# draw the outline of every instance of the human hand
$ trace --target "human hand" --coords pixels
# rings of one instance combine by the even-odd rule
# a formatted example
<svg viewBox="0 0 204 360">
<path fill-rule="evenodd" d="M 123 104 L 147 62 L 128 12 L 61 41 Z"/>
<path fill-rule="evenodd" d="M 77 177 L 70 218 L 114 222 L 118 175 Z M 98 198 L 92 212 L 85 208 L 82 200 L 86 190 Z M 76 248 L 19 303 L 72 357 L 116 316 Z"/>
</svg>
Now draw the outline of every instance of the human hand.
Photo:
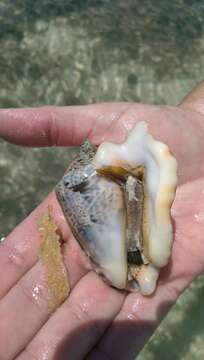
<svg viewBox="0 0 204 360">
<path fill-rule="evenodd" d="M 105 140 L 122 141 L 136 121 L 145 120 L 149 123 L 150 132 L 158 139 L 168 144 L 178 161 L 179 171 L 179 185 L 172 209 L 175 237 L 171 260 L 168 266 L 162 270 L 156 293 L 150 297 L 144 297 L 139 294 L 127 294 L 112 288 L 105 284 L 90 268 L 89 263 L 70 231 L 56 199 L 54 192 L 13 231 L 0 246 L 0 269 L 1 273 L 0 294 L 0 360 L 8 360 L 15 358 L 19 360 L 35 359 L 39 360 L 84 359 L 134 359 L 166 313 L 184 289 L 198 275 L 204 271 L 204 262 L 202 238 L 204 227 L 204 161 L 203 157 L 204 145 L 203 141 L 204 131 L 204 108 L 202 104 L 202 84 L 178 107 L 152 106 L 132 103 L 102 104 L 76 107 L 0 110 L 0 135 L 8 141 L 26 146 L 79 145 L 87 136 L 93 143 L 98 144 Z M 68 270 L 72 291 L 67 300 L 50 317 L 47 301 L 47 291 L 44 279 L 44 269 L 38 258 L 40 243 L 37 221 L 48 205 L 52 205 L 54 218 L 66 243 L 64 250 L 66 266 Z"/>
</svg>

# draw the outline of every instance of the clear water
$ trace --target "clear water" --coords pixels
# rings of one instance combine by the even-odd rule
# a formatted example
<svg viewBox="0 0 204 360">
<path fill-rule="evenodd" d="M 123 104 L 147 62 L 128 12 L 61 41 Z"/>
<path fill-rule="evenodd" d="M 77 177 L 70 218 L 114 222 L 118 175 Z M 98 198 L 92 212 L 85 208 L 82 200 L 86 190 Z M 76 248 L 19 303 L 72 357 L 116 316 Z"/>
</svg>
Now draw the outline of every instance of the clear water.
<svg viewBox="0 0 204 360">
<path fill-rule="evenodd" d="M 0 0 L 0 107 L 38 106 L 50 104 L 55 105 L 84 104 L 99 101 L 140 101 L 157 104 L 177 104 L 193 85 L 204 78 L 204 2 L 200 0 L 142 0 L 61 0 L 57 1 L 49 0 Z M 1 180 L 0 203 L 0 238 L 4 236 L 34 208 L 49 192 L 62 174 L 69 159 L 73 156 L 74 150 L 64 149 L 30 149 L 22 148 L 0 141 L 0 174 Z M 183 295 L 169 314 L 140 356 L 140 360 L 164 359 L 204 359 L 203 343 L 204 339 L 204 314 L 203 305 L 204 291 L 203 286 L 204 280 L 201 276 Z"/>
</svg>

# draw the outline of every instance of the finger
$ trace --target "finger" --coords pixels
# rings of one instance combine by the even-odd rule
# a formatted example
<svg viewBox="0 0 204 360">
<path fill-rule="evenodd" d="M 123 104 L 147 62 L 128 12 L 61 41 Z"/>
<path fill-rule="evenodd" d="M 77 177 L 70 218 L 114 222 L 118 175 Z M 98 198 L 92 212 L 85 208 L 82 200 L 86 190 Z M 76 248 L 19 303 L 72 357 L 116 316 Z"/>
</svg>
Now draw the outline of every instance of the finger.
<svg viewBox="0 0 204 360">
<path fill-rule="evenodd" d="M 204 81 L 203 81 L 196 86 L 187 94 L 179 105 L 181 108 L 195 111 L 204 114 Z"/>
<path fill-rule="evenodd" d="M 53 210 L 53 216 L 58 228 L 60 235 L 65 242 L 64 249 L 64 254 L 66 266 L 73 270 L 72 278 L 74 282 L 87 271 L 88 262 L 75 239 L 73 237 L 62 212 L 55 195 L 53 191 L 41 205 L 37 208 L 21 223 L 16 227 L 0 246 L 0 273 L 7 275 L 1 277 L 0 288 L 0 298 L 2 298 L 19 280 L 37 261 L 39 257 L 39 253 L 41 242 L 38 226 L 40 216 L 46 212 L 49 205 Z"/>
<path fill-rule="evenodd" d="M 35 337 L 22 354 L 19 355 L 18 360 L 32 359 L 32 353 L 39 360 L 43 360 L 46 354 L 46 360 L 52 360 L 56 359 L 60 360 L 69 358 L 71 360 L 84 359 L 88 351 L 95 345 L 119 310 L 122 304 L 124 296 L 123 294 L 111 288 L 107 285 L 94 273 L 90 272 L 81 279 L 73 290 L 70 296 L 66 301 L 49 320 Z"/>
<path fill-rule="evenodd" d="M 48 310 L 47 291 L 46 285 L 44 279 L 44 272 L 41 264 L 38 263 L 16 284 L 0 302 L 0 319 L 1 317 L 0 326 L 0 358 L 5 360 L 13 359 L 25 346 L 32 337 L 47 319 L 49 314 Z"/>
<path fill-rule="evenodd" d="M 42 264 L 38 262 L 29 270 L 7 294 L 0 302 L 0 319 L 1 317 L 0 326 L 0 359 L 12 359 L 22 350 L 23 350 L 28 343 L 48 319 L 50 315 L 49 304 L 52 299 L 50 297 L 47 286 L 46 277 L 46 270 Z M 75 265 L 72 263 L 72 270 L 69 265 L 69 278 L 73 287 L 76 280 Z M 8 341 L 12 338 L 12 342 Z"/>
<path fill-rule="evenodd" d="M 5 139 L 13 143 L 28 146 L 53 146 L 78 145 L 86 138 L 87 138 L 94 127 L 96 122 L 100 121 L 101 117 L 108 117 L 108 121 L 117 119 L 124 110 L 128 107 L 127 103 L 122 103 L 118 104 L 105 104 L 81 106 L 59 107 L 46 107 L 36 108 L 14 109 L 0 109 L 0 136 Z"/>
<path fill-rule="evenodd" d="M 63 223 L 63 218 L 54 194 L 54 192 L 20 224 L 11 232 L 0 246 L 0 273 L 7 275 L 1 277 L 0 290 L 0 298 L 2 298 L 15 283 L 32 267 L 37 260 L 41 243 L 40 236 L 38 229 L 38 223 L 40 215 L 47 210 L 48 205 L 52 206 L 56 209 L 55 213 L 58 221 L 64 230 L 65 239 L 67 239 L 69 235 L 69 230 Z"/>
<path fill-rule="evenodd" d="M 6 260 L 0 265 L 5 267 L 1 269 L 4 276 L 2 276 L 3 280 L 2 284 L 0 285 L 2 298 L 0 302 L 0 358 L 5 359 L 13 359 L 27 344 L 41 327 L 48 319 L 50 314 L 48 304 L 48 292 L 46 280 L 45 268 L 38 259 L 39 243 L 39 236 L 37 228 L 36 230 L 39 215 L 43 211 L 47 211 L 46 205 L 54 204 L 56 200 L 54 194 L 51 194 L 47 201 L 42 205 L 26 220 L 18 227 L 19 239 L 15 237 L 11 234 L 8 240 L 10 247 L 7 244 L 2 254 L 0 246 L 0 253 L 4 261 L 5 251 L 9 251 L 16 260 L 11 263 Z M 70 234 L 67 226 L 64 222 L 64 218 L 60 209 L 55 208 L 54 219 L 56 221 L 58 210 L 58 224 L 61 220 L 61 225 L 60 229 L 64 239 L 68 238 L 68 242 L 63 246 L 65 264 L 69 274 L 68 279 L 72 289 L 76 283 L 89 269 L 87 260 L 75 240 Z M 26 247 L 26 238 L 23 237 L 26 233 L 30 242 L 28 247 Z M 20 261 L 16 249 L 21 249 Z M 12 243 L 14 244 L 15 252 L 11 247 Z M 35 260 L 37 261 L 33 266 L 31 265 Z M 29 238 L 30 233 L 34 238 Z M 14 243 L 17 239 L 17 245 Z M 37 245 L 34 243 L 37 239 Z M 9 340 L 12 339 L 11 345 Z"/>
<path fill-rule="evenodd" d="M 11 232 L 0 246 L 0 270 L 1 274 L 7 274 L 1 277 L 0 290 L 0 298 L 2 298 L 8 291 L 34 264 L 37 261 L 40 247 L 40 238 L 38 228 L 38 218 L 41 212 L 45 211 L 49 203 L 56 207 L 54 196 L 52 193 L 47 199 L 41 206 L 36 209 L 20 224 Z"/>
<path fill-rule="evenodd" d="M 96 146 L 105 140 L 120 142 L 126 138 L 127 134 L 136 122 L 143 120 L 148 121 L 150 133 L 157 139 L 167 144 L 178 161 L 179 182 L 182 183 L 196 178 L 204 173 L 203 155 L 204 147 L 203 141 L 204 125 L 203 117 L 198 113 L 194 113 L 192 122 L 192 112 L 187 112 L 180 108 L 164 107 L 153 106 L 141 104 L 121 103 L 111 103 L 107 104 L 100 104 L 76 107 L 19 109 L 11 110 L 0 110 L 0 135 L 12 142 L 29 146 L 72 145 L 79 145 L 85 138 L 89 138 Z M 191 165 L 189 168 L 189 161 Z"/>
<path fill-rule="evenodd" d="M 104 359 L 122 359 L 131 360 L 135 359 L 143 347 L 156 329 L 163 312 L 166 312 L 176 299 L 173 293 L 168 293 L 163 289 L 164 294 L 163 295 L 160 288 L 160 294 L 155 296 L 150 300 L 139 295 L 134 295 L 132 294 L 128 296 L 120 313 L 113 322 L 110 328 L 96 347 L 90 353 L 87 357 L 87 360 L 94 360 L 100 358 L 99 355 L 104 356 Z M 169 299 L 161 304 L 161 298 L 162 294 L 166 299 L 167 295 Z"/>
<path fill-rule="evenodd" d="M 203 220 L 199 220 L 199 224 L 195 225 L 195 214 L 198 219 L 203 213 L 204 205 L 199 203 L 199 198 L 203 196 L 203 180 L 197 180 L 193 186 L 189 184 L 178 190 L 178 198 L 173 209 L 173 214 L 175 222 L 175 239 L 172 256 L 172 261 L 167 268 L 162 271 L 160 278 L 159 285 L 154 296 L 148 297 L 144 297 L 138 294 L 130 294 L 126 299 L 120 312 L 101 340 L 96 348 L 89 354 L 88 360 L 96 359 L 99 354 L 106 355 L 108 359 L 124 359 L 131 360 L 135 358 L 170 308 L 175 302 L 179 295 L 192 280 L 195 277 L 204 270 L 203 248 Z M 192 247 L 192 242 L 193 240 L 194 246 Z"/>
</svg>

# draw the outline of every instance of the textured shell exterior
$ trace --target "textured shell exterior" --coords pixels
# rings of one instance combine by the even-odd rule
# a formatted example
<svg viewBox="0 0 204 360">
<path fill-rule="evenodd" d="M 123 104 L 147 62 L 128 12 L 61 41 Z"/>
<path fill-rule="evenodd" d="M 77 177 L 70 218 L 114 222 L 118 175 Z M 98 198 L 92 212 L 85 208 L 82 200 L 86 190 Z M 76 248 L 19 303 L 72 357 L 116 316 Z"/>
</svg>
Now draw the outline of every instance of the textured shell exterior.
<svg viewBox="0 0 204 360">
<path fill-rule="evenodd" d="M 91 144 L 86 143 L 82 148 L 78 158 L 70 164 L 65 175 L 56 187 L 56 193 L 66 218 L 76 238 L 91 259 L 97 272 L 103 275 L 107 282 L 116 287 L 122 289 L 126 288 L 127 274 L 127 264 L 125 242 L 125 234 L 126 218 L 123 192 L 120 186 L 111 180 L 102 176 L 98 176 L 94 167 L 91 162 L 95 153 Z"/>
</svg>

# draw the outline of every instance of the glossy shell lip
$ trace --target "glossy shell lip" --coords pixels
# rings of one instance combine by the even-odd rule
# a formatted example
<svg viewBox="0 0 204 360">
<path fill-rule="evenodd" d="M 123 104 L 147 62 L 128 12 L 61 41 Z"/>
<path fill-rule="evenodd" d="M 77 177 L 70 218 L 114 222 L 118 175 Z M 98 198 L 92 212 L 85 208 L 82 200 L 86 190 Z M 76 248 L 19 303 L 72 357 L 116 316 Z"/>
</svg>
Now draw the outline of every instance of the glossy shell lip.
<svg viewBox="0 0 204 360">
<path fill-rule="evenodd" d="M 82 145 L 79 156 L 71 163 L 65 175 L 56 188 L 56 193 L 66 218 L 76 238 L 91 260 L 96 271 L 110 284 L 120 289 L 126 289 L 132 291 L 139 291 L 146 296 L 154 292 L 160 268 L 166 265 L 170 256 L 173 237 L 170 213 L 170 208 L 175 195 L 177 176 L 176 177 L 177 166 L 176 161 L 170 153 L 166 145 L 153 139 L 153 137 L 149 134 L 146 123 L 142 122 L 137 124 L 128 136 L 125 142 L 121 144 L 103 143 L 97 149 L 87 141 Z"/>
<path fill-rule="evenodd" d="M 129 134 L 125 142 L 121 144 L 116 144 L 105 142 L 100 145 L 94 158 L 94 164 L 97 169 L 104 169 L 110 166 L 121 166 L 128 171 L 130 169 L 134 169 L 138 166 L 145 167 L 145 175 L 144 190 L 145 194 L 143 224 L 144 248 L 145 254 L 154 265 L 159 268 L 166 265 L 168 261 L 172 242 L 172 227 L 170 213 L 170 209 L 175 196 L 175 192 L 177 183 L 177 162 L 170 152 L 166 144 L 155 140 L 148 132 L 148 128 L 146 122 L 138 122 Z"/>
</svg>

